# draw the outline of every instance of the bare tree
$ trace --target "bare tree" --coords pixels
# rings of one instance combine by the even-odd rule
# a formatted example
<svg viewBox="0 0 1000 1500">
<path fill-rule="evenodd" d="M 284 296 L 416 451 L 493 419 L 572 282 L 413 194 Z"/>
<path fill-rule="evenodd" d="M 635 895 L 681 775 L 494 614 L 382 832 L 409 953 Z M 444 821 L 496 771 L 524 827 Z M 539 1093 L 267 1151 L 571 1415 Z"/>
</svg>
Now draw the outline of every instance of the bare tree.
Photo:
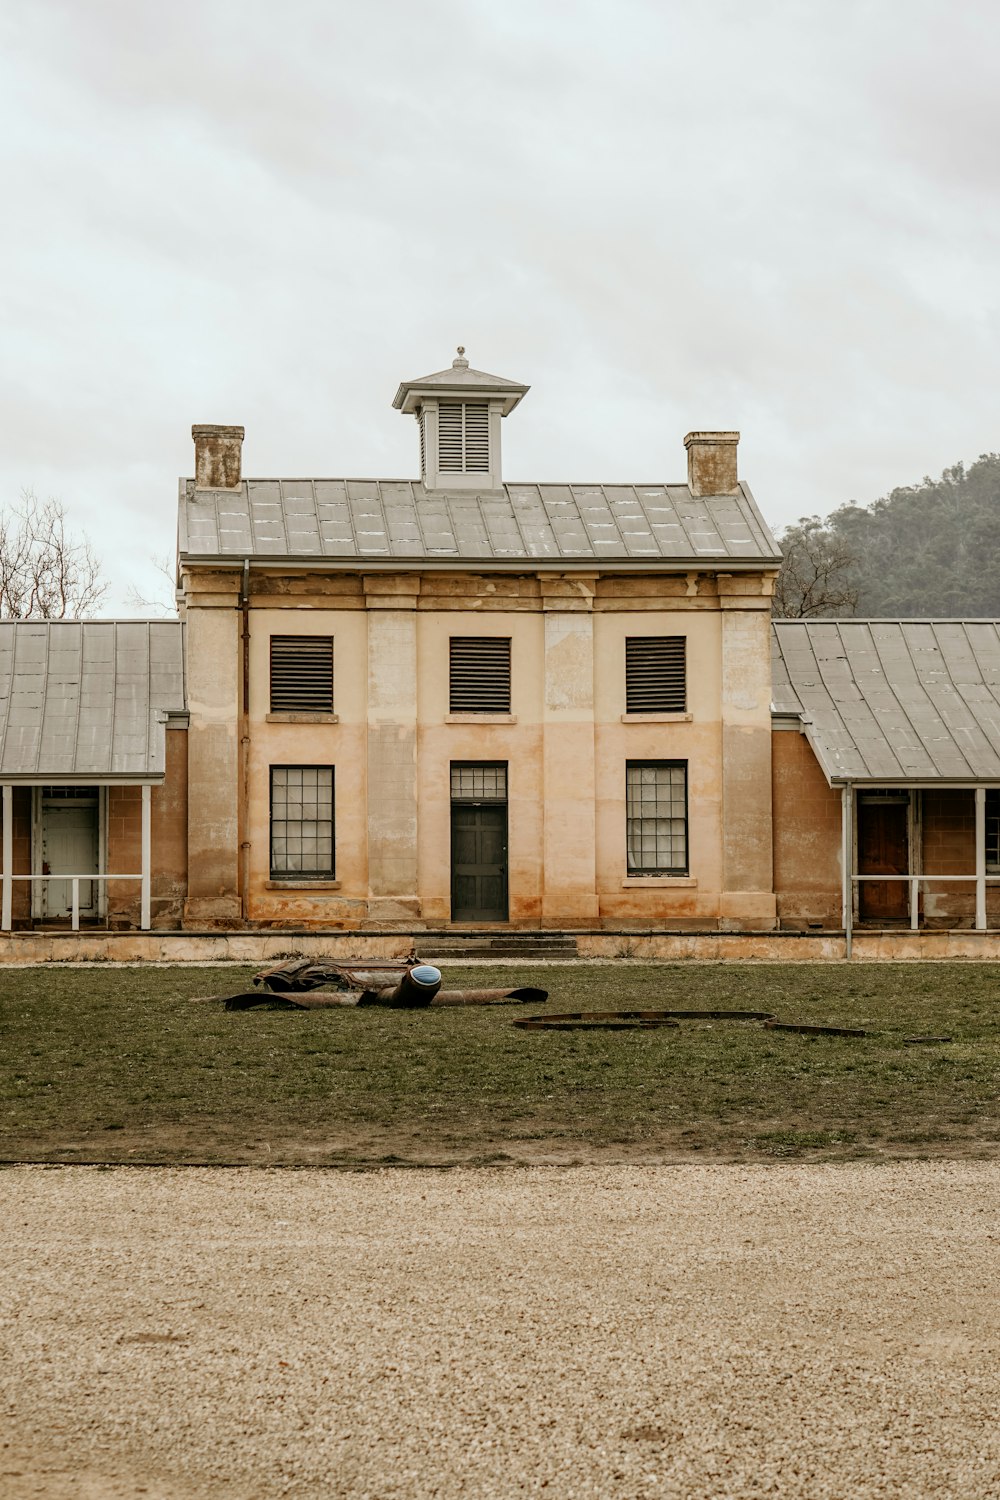
<svg viewBox="0 0 1000 1500">
<path fill-rule="evenodd" d="M 802 618 L 854 613 L 858 603 L 859 591 L 852 578 L 852 571 L 860 560 L 847 542 L 828 529 L 818 516 L 802 518 L 798 523 L 785 529 L 781 539 L 784 562 L 775 585 L 772 613 L 776 618 Z"/>
<path fill-rule="evenodd" d="M 76 538 L 68 528 L 63 502 L 55 498 L 40 500 L 31 489 L 24 489 L 18 504 L 0 513 L 0 619 L 45 619 L 84 618 L 94 613 L 107 592 L 108 584 L 102 580 L 99 562 L 86 538 Z"/>
<path fill-rule="evenodd" d="M 126 596 L 130 605 L 137 609 L 165 616 L 177 614 L 176 591 L 177 587 L 175 566 L 171 558 L 166 554 L 150 555 L 149 562 L 162 581 L 158 584 L 156 594 L 151 597 L 142 594 L 135 585 L 131 585 Z"/>
</svg>

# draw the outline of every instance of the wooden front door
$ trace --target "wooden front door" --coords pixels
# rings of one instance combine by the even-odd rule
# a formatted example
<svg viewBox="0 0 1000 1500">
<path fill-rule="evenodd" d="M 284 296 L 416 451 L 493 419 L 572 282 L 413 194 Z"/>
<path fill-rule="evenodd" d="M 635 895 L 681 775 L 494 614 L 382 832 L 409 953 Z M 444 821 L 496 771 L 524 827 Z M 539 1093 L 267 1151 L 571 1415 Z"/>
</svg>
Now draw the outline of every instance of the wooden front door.
<svg viewBox="0 0 1000 1500">
<path fill-rule="evenodd" d="M 908 874 L 908 804 L 904 801 L 861 801 L 859 805 L 859 821 L 858 842 L 859 874 Z M 859 914 L 862 921 L 892 921 L 906 919 L 909 911 L 909 887 L 906 881 L 883 882 L 866 880 L 859 882 Z"/>
<path fill-rule="evenodd" d="M 507 869 L 507 803 L 471 804 L 453 803 L 451 811 L 452 920 L 457 922 L 474 921 L 505 922 L 508 918 Z"/>
</svg>

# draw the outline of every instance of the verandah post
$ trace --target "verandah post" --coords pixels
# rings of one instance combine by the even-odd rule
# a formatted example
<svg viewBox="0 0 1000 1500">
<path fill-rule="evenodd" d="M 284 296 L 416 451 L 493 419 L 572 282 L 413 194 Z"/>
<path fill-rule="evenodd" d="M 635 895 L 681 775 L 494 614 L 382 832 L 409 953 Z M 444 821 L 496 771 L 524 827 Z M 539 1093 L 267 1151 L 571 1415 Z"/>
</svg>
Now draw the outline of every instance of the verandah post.
<svg viewBox="0 0 1000 1500">
<path fill-rule="evenodd" d="M 853 786 L 849 783 L 842 787 L 842 923 L 845 934 L 845 955 L 848 960 L 852 957 L 853 895 Z"/>
<path fill-rule="evenodd" d="M 2 912 L 0 912 L 0 928 L 5 931 L 10 931 L 12 927 L 12 900 L 13 848 L 12 787 L 9 783 L 2 786 Z"/>
<path fill-rule="evenodd" d="M 976 859 L 976 915 L 975 922 L 977 930 L 985 930 L 987 925 L 986 908 L 986 862 L 985 839 L 986 788 L 978 785 L 975 789 L 975 837 Z"/>
<path fill-rule="evenodd" d="M 141 788 L 142 801 L 141 814 L 141 913 L 140 924 L 142 930 L 148 930 L 151 925 L 151 785 L 143 784 Z"/>
</svg>

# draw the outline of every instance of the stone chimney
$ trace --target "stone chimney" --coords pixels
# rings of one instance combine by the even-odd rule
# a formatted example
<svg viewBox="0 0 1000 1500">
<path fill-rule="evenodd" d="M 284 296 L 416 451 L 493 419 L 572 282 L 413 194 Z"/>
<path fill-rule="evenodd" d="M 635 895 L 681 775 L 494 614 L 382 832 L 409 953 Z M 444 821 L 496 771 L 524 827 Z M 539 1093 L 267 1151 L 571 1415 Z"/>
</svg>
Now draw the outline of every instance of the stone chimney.
<svg viewBox="0 0 1000 1500">
<path fill-rule="evenodd" d="M 238 489 L 241 483 L 241 452 L 245 429 L 241 426 L 193 425 L 192 431 L 195 447 L 195 489 Z"/>
<path fill-rule="evenodd" d="M 740 434 L 735 431 L 709 432 L 708 431 L 688 432 L 683 441 L 688 454 L 688 483 L 693 496 L 700 496 L 733 494 L 738 493 L 737 450 Z"/>
</svg>

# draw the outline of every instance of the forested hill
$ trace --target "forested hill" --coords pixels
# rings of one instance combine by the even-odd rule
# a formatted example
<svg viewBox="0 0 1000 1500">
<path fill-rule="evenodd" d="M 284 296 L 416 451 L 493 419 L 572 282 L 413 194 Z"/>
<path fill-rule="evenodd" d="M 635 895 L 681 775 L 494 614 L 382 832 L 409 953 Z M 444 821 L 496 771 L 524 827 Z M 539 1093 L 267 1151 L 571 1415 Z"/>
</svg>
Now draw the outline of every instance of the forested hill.
<svg viewBox="0 0 1000 1500">
<path fill-rule="evenodd" d="M 789 575 L 786 584 L 789 606 L 776 612 L 797 615 L 855 614 L 872 617 L 945 617 L 1000 616 L 1000 454 L 988 454 L 967 468 L 960 462 L 935 479 L 926 478 L 921 484 L 898 489 L 867 507 L 845 504 L 822 520 L 808 519 L 786 530 L 782 539 Z M 831 564 L 834 587 L 827 586 L 826 602 L 822 601 L 824 581 L 805 596 L 792 567 L 798 567 L 804 577 Z M 855 590 L 858 598 L 854 610 L 849 606 Z"/>
</svg>

